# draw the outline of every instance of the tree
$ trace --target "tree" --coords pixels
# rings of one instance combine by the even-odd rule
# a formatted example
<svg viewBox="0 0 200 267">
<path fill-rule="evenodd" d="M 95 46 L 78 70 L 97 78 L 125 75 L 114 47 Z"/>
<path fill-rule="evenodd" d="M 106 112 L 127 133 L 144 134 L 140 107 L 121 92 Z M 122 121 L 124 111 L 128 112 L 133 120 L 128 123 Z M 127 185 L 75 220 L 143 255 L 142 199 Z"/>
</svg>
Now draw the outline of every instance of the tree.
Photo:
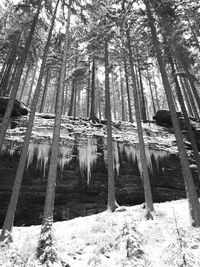
<svg viewBox="0 0 200 267">
<path fill-rule="evenodd" d="M 113 212 L 118 206 L 115 196 L 115 182 L 114 178 L 113 161 L 113 149 L 112 132 L 112 128 L 111 109 L 110 100 L 109 81 L 109 64 L 108 60 L 109 56 L 108 51 L 108 38 L 106 38 L 104 42 L 105 42 L 105 96 L 106 108 L 107 128 L 107 141 L 108 161 L 108 201 L 107 206 L 109 210 Z"/>
<path fill-rule="evenodd" d="M 189 204 L 189 210 L 193 226 L 200 226 L 200 207 L 195 187 L 186 152 L 185 150 L 180 128 L 177 115 L 173 101 L 171 93 L 170 85 L 163 60 L 161 51 L 154 22 L 153 16 L 151 10 L 150 5 L 148 0 L 144 0 L 145 5 L 150 28 L 151 30 L 152 38 L 157 57 L 158 63 L 160 68 L 163 84 L 167 98 L 171 114 L 172 122 L 174 129 L 175 135 L 177 142 L 178 149 L 180 156 L 180 160 L 184 179 L 185 183 L 186 192 Z"/>
<path fill-rule="evenodd" d="M 33 20 L 26 43 L 23 53 L 21 57 L 20 63 L 16 74 L 15 83 L 12 90 L 9 100 L 4 116 L 1 127 L 0 136 L 0 152 L 2 149 L 2 147 L 4 139 L 5 134 L 8 127 L 9 121 L 12 111 L 14 104 L 14 103 L 18 89 L 20 83 L 21 77 L 23 70 L 28 54 L 31 43 L 38 19 L 42 4 L 43 0 L 39 0 L 37 8 L 37 10 L 33 19 Z"/>
<path fill-rule="evenodd" d="M 55 122 L 53 134 L 52 146 L 50 160 L 47 186 L 45 202 L 44 207 L 43 219 L 40 238 L 37 250 L 37 255 L 39 259 L 40 259 L 42 263 L 54 263 L 57 259 L 56 253 L 53 248 L 52 245 L 53 240 L 52 235 L 54 201 L 55 197 L 55 191 L 57 171 L 58 156 L 59 146 L 60 132 L 62 111 L 63 101 L 63 95 L 64 85 L 66 70 L 67 52 L 69 47 L 69 32 L 70 26 L 71 10 L 72 0 L 70 0 L 68 7 L 68 13 L 66 27 L 64 47 L 64 53 L 62 63 L 58 89 L 57 93 L 56 110 Z"/>
<path fill-rule="evenodd" d="M 12 240 L 12 230 L 15 213 L 19 196 L 20 189 L 22 181 L 24 171 L 25 167 L 28 148 L 30 141 L 33 124 L 37 105 L 37 102 L 39 97 L 40 89 L 44 71 L 47 55 L 51 39 L 53 29 L 59 0 L 57 0 L 57 3 L 51 25 L 48 37 L 44 51 L 43 58 L 41 66 L 40 73 L 37 84 L 33 100 L 32 102 L 30 115 L 25 137 L 22 150 L 21 153 L 19 162 L 15 179 L 14 184 L 12 189 L 12 193 L 10 199 L 5 218 L 3 227 L 0 238 L 0 241 L 9 242 L 13 241 Z"/>
</svg>

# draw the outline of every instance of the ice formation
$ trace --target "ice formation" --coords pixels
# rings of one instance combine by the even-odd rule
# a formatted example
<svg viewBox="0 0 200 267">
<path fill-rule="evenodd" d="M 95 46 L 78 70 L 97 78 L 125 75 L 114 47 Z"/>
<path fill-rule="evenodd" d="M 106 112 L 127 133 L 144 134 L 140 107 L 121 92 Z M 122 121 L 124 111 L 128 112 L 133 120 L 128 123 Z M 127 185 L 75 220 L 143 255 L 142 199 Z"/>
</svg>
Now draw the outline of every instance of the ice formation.
<svg viewBox="0 0 200 267">
<path fill-rule="evenodd" d="M 28 152 L 27 165 L 27 169 L 31 163 L 32 164 L 34 156 L 38 157 L 37 158 L 37 168 L 42 167 L 43 167 L 43 178 L 45 177 L 46 169 L 49 159 L 51 147 L 51 145 L 47 144 L 36 144 L 33 143 L 29 144 Z M 60 147 L 59 160 L 58 164 L 61 170 L 61 174 L 62 174 L 64 167 L 69 164 L 69 163 L 72 158 L 71 156 L 72 152 L 72 148 L 66 147 Z"/>
<path fill-rule="evenodd" d="M 79 144 L 78 147 L 79 164 L 81 173 L 87 172 L 87 183 L 91 182 L 90 181 L 91 175 L 91 170 L 97 160 L 97 146 L 96 139 L 89 136 L 88 137 L 84 143 Z"/>
<path fill-rule="evenodd" d="M 150 147 L 146 146 L 145 149 L 147 162 L 148 168 L 151 174 L 153 172 L 152 161 L 152 157 L 154 157 L 157 167 L 159 166 L 159 160 L 164 157 L 168 156 L 168 152 L 164 151 L 154 150 L 148 148 Z M 139 147 L 137 146 L 129 145 L 125 145 L 122 147 L 121 145 L 120 149 L 120 153 L 122 153 L 124 150 L 126 154 L 128 159 L 132 159 L 130 160 L 135 161 L 137 160 L 138 166 L 140 173 L 142 173 L 142 166 L 140 158 L 140 154 Z"/>
</svg>

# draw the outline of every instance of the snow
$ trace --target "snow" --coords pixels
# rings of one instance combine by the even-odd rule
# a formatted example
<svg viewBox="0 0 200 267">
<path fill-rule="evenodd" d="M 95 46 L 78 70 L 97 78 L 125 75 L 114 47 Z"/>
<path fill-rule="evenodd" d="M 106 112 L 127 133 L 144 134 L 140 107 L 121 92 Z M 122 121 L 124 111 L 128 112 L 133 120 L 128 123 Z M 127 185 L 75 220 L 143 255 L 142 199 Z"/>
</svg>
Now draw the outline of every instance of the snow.
<svg viewBox="0 0 200 267">
<path fill-rule="evenodd" d="M 167 267 L 183 266 L 200 267 L 200 229 L 190 226 L 189 210 L 187 200 L 181 200 L 154 204 L 156 213 L 153 220 L 148 221 L 144 220 L 144 211 L 140 206 L 126 207 L 126 211 L 111 213 L 106 211 L 97 215 L 82 217 L 67 221 L 54 223 L 54 243 L 58 256 L 71 267 L 88 267 L 92 266 L 103 267 L 117 267 L 128 266 L 132 267 L 136 266 Z M 33 226 L 29 227 L 13 227 L 13 242 L 9 248 L 1 247 L 0 254 L 0 266 L 6 267 L 9 266 L 41 266 L 34 257 L 40 234 L 40 226 Z M 61 266 L 57 264 L 53 266 Z"/>
</svg>

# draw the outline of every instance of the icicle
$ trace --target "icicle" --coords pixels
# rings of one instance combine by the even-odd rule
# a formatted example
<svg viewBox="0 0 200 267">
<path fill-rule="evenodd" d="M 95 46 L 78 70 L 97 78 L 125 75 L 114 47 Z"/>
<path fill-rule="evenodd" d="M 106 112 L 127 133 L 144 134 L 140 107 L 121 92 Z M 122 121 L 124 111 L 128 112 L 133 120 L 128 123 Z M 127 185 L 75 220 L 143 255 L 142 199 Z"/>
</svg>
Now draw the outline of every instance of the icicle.
<svg viewBox="0 0 200 267">
<path fill-rule="evenodd" d="M 87 171 L 87 183 L 89 183 L 91 176 L 91 170 L 92 166 L 96 163 L 97 157 L 97 146 L 96 141 L 94 138 L 90 137 L 88 137 L 87 142 L 78 146 L 79 164 L 81 172 Z"/>
<path fill-rule="evenodd" d="M 41 168 L 43 165 L 43 178 L 45 178 L 46 165 L 47 165 L 49 159 L 50 145 L 48 144 L 39 144 L 38 146 L 37 161 L 37 168 L 39 164 L 40 163 Z"/>
<path fill-rule="evenodd" d="M 113 165 L 115 170 L 116 170 L 117 176 L 119 175 L 119 170 L 120 166 L 119 159 L 119 154 L 117 141 L 114 141 L 113 144 L 113 162 L 114 160 L 113 164 L 114 163 Z"/>
<path fill-rule="evenodd" d="M 164 157 L 168 156 L 168 152 L 164 151 L 154 150 L 149 149 L 148 145 L 147 147 L 146 145 L 145 150 L 146 155 L 148 170 L 149 168 L 150 173 L 153 173 L 152 158 L 152 154 L 154 157 L 158 168 L 159 164 L 159 160 Z M 140 172 L 141 175 L 142 171 L 142 164 L 141 164 L 139 148 L 132 145 L 124 145 L 124 150 L 129 160 L 136 161 L 137 158 L 138 167 Z M 123 150 L 121 150 L 121 154 L 123 151 Z"/>
<path fill-rule="evenodd" d="M 28 153 L 27 157 L 28 155 L 27 164 L 27 170 L 28 168 L 31 164 L 32 164 L 35 153 L 35 150 L 39 149 L 38 148 L 38 144 L 36 144 L 30 143 L 29 145 L 27 155 Z"/>
<path fill-rule="evenodd" d="M 61 147 L 60 149 L 60 153 L 59 164 L 61 171 L 61 178 L 62 176 L 65 165 L 68 165 L 71 160 L 72 160 L 72 155 L 71 157 L 73 149 L 74 148 L 68 147 Z"/>
</svg>

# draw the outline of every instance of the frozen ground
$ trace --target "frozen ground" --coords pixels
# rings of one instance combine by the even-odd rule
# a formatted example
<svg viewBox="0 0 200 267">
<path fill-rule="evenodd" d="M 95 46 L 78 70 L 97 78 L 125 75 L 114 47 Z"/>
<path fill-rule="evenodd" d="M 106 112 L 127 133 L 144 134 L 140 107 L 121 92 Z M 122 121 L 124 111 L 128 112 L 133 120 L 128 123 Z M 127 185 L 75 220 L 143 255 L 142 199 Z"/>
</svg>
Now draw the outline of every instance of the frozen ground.
<svg viewBox="0 0 200 267">
<path fill-rule="evenodd" d="M 99 267 L 142 267 L 167 267 L 176 266 L 181 267 L 185 266 L 190 267 L 200 267 L 200 229 L 191 227 L 190 223 L 187 199 L 158 204 L 154 204 L 156 213 L 153 220 L 145 221 L 143 217 L 144 211 L 140 206 L 126 207 L 126 211 L 119 211 L 114 213 L 104 212 L 100 214 L 81 218 L 78 218 L 68 221 L 54 223 L 55 248 L 59 257 L 71 267 L 88 267 L 92 266 Z M 9 249 L 1 246 L 0 255 L 0 266 L 7 267 L 12 266 L 16 267 L 21 266 L 41 266 L 34 257 L 37 244 L 40 232 L 40 226 L 32 226 L 30 227 L 14 227 L 13 234 L 14 240 Z"/>
</svg>

